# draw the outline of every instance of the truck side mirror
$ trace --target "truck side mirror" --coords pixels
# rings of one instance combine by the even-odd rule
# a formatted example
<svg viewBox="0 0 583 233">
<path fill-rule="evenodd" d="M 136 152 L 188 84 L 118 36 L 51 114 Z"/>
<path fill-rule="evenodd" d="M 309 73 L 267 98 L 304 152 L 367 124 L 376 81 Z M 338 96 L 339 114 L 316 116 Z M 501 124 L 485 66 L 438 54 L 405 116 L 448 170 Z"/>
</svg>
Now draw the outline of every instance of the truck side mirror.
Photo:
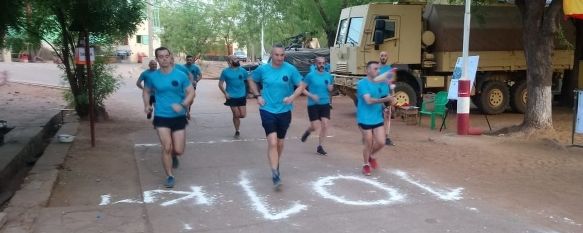
<svg viewBox="0 0 583 233">
<path fill-rule="evenodd" d="M 375 30 L 374 37 L 375 50 L 378 50 L 379 45 L 384 43 L 384 31 L 382 30 Z"/>
<path fill-rule="evenodd" d="M 375 22 L 375 31 L 378 30 L 384 30 L 385 28 L 385 22 L 387 22 L 383 19 L 376 19 Z"/>
</svg>

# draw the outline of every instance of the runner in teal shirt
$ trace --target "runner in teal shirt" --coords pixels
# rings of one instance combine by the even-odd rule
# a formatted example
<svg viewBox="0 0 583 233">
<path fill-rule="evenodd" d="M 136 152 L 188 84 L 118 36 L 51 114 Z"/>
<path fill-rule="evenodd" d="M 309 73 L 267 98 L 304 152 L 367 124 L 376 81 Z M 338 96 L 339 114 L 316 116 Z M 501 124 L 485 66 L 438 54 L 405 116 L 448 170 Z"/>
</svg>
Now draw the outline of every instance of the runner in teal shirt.
<svg viewBox="0 0 583 233">
<path fill-rule="evenodd" d="M 374 82 L 373 79 L 379 75 L 379 63 L 375 61 L 371 61 L 367 63 L 367 76 L 360 80 L 357 84 L 357 122 L 361 130 L 364 142 L 363 159 L 364 163 L 362 171 L 364 175 L 371 176 L 371 169 L 378 169 L 378 164 L 375 157 L 378 152 L 384 147 L 386 138 L 384 124 L 383 111 L 384 107 L 383 103 L 388 102 L 392 104 L 396 103 L 394 97 L 388 96 L 388 88 L 385 82 Z"/>
<path fill-rule="evenodd" d="M 276 190 L 281 184 L 279 167 L 284 145 L 284 140 L 291 121 L 292 102 L 300 95 L 305 88 L 305 85 L 299 72 L 293 65 L 284 62 L 285 56 L 285 52 L 284 48 L 280 46 L 273 47 L 271 53 L 272 62 L 259 67 L 253 72 L 252 77 L 249 81 L 250 88 L 255 96 L 260 107 L 260 114 L 263 127 L 267 136 L 268 148 L 268 156 L 272 172 L 272 180 Z M 256 82 L 262 84 L 261 96 L 258 90 Z M 294 86 L 298 87 L 294 91 Z"/>
<path fill-rule="evenodd" d="M 316 61 L 317 70 L 309 73 L 304 80 L 308 88 L 303 92 L 308 98 L 307 104 L 308 106 L 308 114 L 310 122 L 310 126 L 304 133 L 301 138 L 301 142 L 305 142 L 311 133 L 320 130 L 319 139 L 319 143 L 316 152 L 321 155 L 327 155 L 327 154 L 322 145 L 327 135 L 326 134 L 330 118 L 330 93 L 333 88 L 333 80 L 332 75 L 325 70 L 325 60 L 322 56 L 315 59 Z"/>
<path fill-rule="evenodd" d="M 235 129 L 235 133 L 234 137 L 236 138 L 240 137 L 240 130 L 239 132 L 241 118 L 246 118 L 246 94 L 247 94 L 245 82 L 248 77 L 248 73 L 245 69 L 241 67 L 238 58 L 234 56 L 229 56 L 227 60 L 229 67 L 224 69 L 221 73 L 219 81 L 219 88 L 224 95 L 226 100 L 225 105 L 230 107 L 233 115 L 233 121 Z"/>
</svg>

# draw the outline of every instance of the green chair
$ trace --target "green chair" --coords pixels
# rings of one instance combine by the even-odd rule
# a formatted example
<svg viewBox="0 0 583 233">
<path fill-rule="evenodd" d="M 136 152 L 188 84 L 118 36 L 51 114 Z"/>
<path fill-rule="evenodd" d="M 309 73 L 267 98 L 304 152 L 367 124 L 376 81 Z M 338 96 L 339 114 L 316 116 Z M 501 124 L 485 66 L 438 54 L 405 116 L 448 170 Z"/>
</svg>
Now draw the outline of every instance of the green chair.
<svg viewBox="0 0 583 233">
<path fill-rule="evenodd" d="M 447 111 L 446 105 L 448 102 L 448 92 L 444 91 L 440 91 L 435 95 L 435 99 L 431 101 L 423 102 L 421 108 L 419 119 L 419 125 L 421 125 L 421 117 L 424 115 L 429 115 L 431 118 L 431 130 L 435 129 L 435 120 L 436 116 L 440 116 L 442 119 L 446 117 L 445 116 Z M 433 110 L 427 109 L 427 104 L 428 104 L 433 102 L 434 106 Z"/>
</svg>

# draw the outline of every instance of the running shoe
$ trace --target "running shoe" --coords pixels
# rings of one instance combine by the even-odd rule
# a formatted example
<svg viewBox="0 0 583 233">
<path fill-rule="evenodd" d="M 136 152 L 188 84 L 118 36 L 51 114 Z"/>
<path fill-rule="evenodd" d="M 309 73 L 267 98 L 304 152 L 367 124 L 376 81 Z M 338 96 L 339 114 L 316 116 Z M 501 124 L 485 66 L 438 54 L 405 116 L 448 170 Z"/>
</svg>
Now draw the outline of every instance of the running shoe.
<svg viewBox="0 0 583 233">
<path fill-rule="evenodd" d="M 378 165 L 377 160 L 371 157 L 369 157 L 369 163 L 372 169 L 377 169 L 378 167 Z"/>
<path fill-rule="evenodd" d="M 370 176 L 371 174 L 371 170 L 370 165 L 367 164 L 363 166 L 362 173 L 366 176 Z"/>
<path fill-rule="evenodd" d="M 280 176 L 278 171 L 276 172 L 272 172 L 272 179 L 274 187 L 277 189 L 281 186 L 281 181 Z"/>
<path fill-rule="evenodd" d="M 317 148 L 317 153 L 324 156 L 328 154 L 327 153 L 320 144 Z"/>
<path fill-rule="evenodd" d="M 310 131 L 306 130 L 302 136 L 301 139 L 302 142 L 305 142 L 311 133 Z"/>
<path fill-rule="evenodd" d="M 166 180 L 165 187 L 168 188 L 173 188 L 175 184 L 175 178 L 172 176 L 168 176 Z"/>
<path fill-rule="evenodd" d="M 240 136 L 240 132 L 238 131 L 236 131 L 234 135 L 234 138 L 239 138 Z"/>
<path fill-rule="evenodd" d="M 395 146 L 395 145 L 390 138 L 387 138 L 385 142 L 385 145 L 394 146 Z"/>
</svg>

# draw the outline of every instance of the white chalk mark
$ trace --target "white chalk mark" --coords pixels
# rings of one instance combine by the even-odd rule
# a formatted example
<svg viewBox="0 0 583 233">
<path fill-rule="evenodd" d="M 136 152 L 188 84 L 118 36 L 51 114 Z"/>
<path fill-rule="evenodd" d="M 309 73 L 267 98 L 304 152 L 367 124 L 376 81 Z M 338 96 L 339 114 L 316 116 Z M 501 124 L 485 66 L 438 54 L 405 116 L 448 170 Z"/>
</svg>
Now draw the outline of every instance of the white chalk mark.
<svg viewBox="0 0 583 233">
<path fill-rule="evenodd" d="M 434 189 L 418 181 L 411 178 L 406 172 L 400 170 L 399 170 L 392 171 L 393 174 L 398 176 L 402 179 L 428 192 L 432 194 L 440 199 L 447 201 L 452 201 L 459 200 L 463 199 L 462 194 L 462 190 L 465 188 L 459 187 L 454 189 L 446 190 L 442 190 Z"/>
<path fill-rule="evenodd" d="M 184 228 L 184 230 L 192 230 L 193 228 L 188 224 L 183 224 Z"/>
<path fill-rule="evenodd" d="M 277 220 L 287 218 L 291 215 L 296 214 L 302 211 L 307 209 L 307 206 L 302 204 L 298 201 L 294 202 L 292 207 L 278 213 L 273 213 L 276 211 L 271 210 L 268 204 L 263 200 L 265 198 L 260 197 L 254 190 L 246 176 L 247 176 L 245 171 L 241 171 L 240 180 L 239 184 L 243 189 L 249 198 L 251 199 L 253 208 L 258 212 L 262 214 L 265 219 L 270 220 Z"/>
<path fill-rule="evenodd" d="M 247 139 L 230 139 L 232 140 L 226 139 L 217 140 L 201 141 L 189 141 L 185 143 L 187 144 L 210 144 L 223 143 L 244 142 L 267 141 L 266 140 L 266 138 L 251 138 Z M 133 146 L 138 147 L 160 147 L 160 143 L 147 143 L 143 144 L 136 144 Z M 289 137 L 285 139 L 288 140 L 299 140 L 299 137 Z M 327 138 L 332 138 L 335 136 L 327 136 Z"/>
<path fill-rule="evenodd" d="M 164 190 L 152 190 L 144 192 L 144 202 L 149 204 L 154 203 L 160 199 L 160 194 L 168 194 L 185 195 L 185 196 L 175 199 L 163 202 L 159 205 L 164 206 L 168 206 L 177 204 L 186 200 L 192 199 L 196 200 L 195 204 L 202 205 L 211 205 L 213 200 L 209 197 L 203 192 L 201 187 L 195 186 L 191 186 L 191 192 L 184 191 Z"/>
<path fill-rule="evenodd" d="M 111 195 L 107 194 L 105 195 L 101 195 L 101 201 L 99 205 L 102 206 L 109 205 L 111 202 Z"/>
<path fill-rule="evenodd" d="M 479 212 L 479 210 L 477 208 L 473 207 L 466 207 L 466 209 L 471 210 L 469 211 Z"/>
<path fill-rule="evenodd" d="M 377 181 L 372 180 L 353 176 L 348 176 L 338 175 L 336 176 L 330 176 L 321 178 L 313 184 L 313 187 L 316 192 L 324 198 L 333 200 L 340 203 L 350 205 L 358 205 L 362 206 L 373 205 L 387 205 L 404 200 L 406 196 L 405 194 L 401 194 L 397 189 L 390 187 L 384 184 Z M 384 190 L 388 194 L 386 199 L 382 199 L 373 201 L 353 200 L 347 200 L 344 196 L 340 196 L 332 194 L 328 191 L 326 187 L 334 185 L 334 181 L 339 179 L 350 180 L 362 182 L 373 186 L 379 189 Z"/>
<path fill-rule="evenodd" d="M 124 203 L 135 204 L 143 204 L 143 202 L 138 200 L 128 199 L 123 199 L 125 200 L 121 200 L 113 203 L 114 204 Z"/>
</svg>

